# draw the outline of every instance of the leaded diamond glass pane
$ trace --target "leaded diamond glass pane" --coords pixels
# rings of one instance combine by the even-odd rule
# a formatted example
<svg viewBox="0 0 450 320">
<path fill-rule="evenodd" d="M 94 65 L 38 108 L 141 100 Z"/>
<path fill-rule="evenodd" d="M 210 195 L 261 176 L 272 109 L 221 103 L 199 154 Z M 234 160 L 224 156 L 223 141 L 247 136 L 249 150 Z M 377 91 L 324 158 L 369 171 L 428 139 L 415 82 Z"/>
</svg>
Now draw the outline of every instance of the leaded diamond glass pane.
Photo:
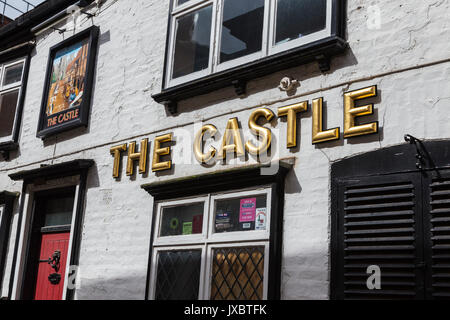
<svg viewBox="0 0 450 320">
<path fill-rule="evenodd" d="M 201 250 L 186 250 L 182 251 L 160 251 L 158 257 L 158 262 L 155 300 L 198 300 L 200 276 L 201 256 Z"/>
<path fill-rule="evenodd" d="M 264 252 L 264 247 L 227 248 L 219 248 L 214 250 L 211 285 L 211 300 L 263 300 Z"/>
</svg>

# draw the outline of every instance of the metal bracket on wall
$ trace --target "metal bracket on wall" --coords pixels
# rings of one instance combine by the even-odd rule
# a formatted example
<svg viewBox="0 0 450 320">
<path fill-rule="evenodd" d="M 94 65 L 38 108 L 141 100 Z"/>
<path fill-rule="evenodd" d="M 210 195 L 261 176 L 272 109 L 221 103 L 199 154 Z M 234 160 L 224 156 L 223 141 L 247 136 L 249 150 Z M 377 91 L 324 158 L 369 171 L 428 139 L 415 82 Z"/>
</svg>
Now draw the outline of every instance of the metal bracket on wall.
<svg viewBox="0 0 450 320">
<path fill-rule="evenodd" d="M 425 168 L 428 163 L 428 168 L 430 169 L 435 168 L 434 162 L 425 147 L 423 143 L 420 139 L 416 138 L 415 137 L 408 134 L 407 133 L 404 137 L 405 141 L 409 143 L 414 145 L 416 149 L 416 157 L 417 161 L 416 163 L 416 167 L 421 170 Z"/>
</svg>

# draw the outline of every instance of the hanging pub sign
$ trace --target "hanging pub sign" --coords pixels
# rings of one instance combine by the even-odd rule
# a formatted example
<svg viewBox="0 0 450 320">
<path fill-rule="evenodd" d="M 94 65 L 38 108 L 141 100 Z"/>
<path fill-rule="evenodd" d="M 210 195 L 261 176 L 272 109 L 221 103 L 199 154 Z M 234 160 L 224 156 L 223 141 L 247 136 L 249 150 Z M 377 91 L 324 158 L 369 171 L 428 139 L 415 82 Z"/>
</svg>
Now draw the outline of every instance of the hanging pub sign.
<svg viewBox="0 0 450 320">
<path fill-rule="evenodd" d="M 51 135 L 82 126 L 87 126 L 88 122 L 95 63 L 99 33 L 99 27 L 93 26 L 58 44 L 50 49 L 39 121 L 37 136 L 41 138 L 45 138 Z"/>
</svg>

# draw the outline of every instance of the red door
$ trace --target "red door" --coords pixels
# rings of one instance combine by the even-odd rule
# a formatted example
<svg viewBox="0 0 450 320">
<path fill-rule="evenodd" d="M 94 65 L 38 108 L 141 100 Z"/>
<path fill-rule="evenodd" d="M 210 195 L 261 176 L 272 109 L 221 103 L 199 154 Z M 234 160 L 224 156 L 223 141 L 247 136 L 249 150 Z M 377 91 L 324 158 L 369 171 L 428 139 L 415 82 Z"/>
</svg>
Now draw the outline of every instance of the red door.
<svg viewBox="0 0 450 320">
<path fill-rule="evenodd" d="M 63 296 L 64 281 L 65 275 L 70 232 L 64 232 L 62 233 L 54 233 L 42 234 L 41 248 L 40 251 L 38 272 L 36 282 L 34 300 L 61 300 Z"/>
</svg>

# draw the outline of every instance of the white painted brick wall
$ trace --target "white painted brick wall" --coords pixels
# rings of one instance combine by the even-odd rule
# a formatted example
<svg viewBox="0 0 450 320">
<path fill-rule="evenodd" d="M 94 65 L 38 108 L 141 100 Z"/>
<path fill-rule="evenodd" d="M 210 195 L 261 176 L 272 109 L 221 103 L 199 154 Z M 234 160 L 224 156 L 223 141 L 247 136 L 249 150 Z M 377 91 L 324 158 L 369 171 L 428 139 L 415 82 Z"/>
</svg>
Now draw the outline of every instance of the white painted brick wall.
<svg viewBox="0 0 450 320">
<path fill-rule="evenodd" d="M 179 106 L 180 115 L 171 116 L 150 97 L 161 89 L 169 1 L 153 0 L 113 1 L 107 0 L 97 16 L 73 30 L 73 24 L 60 25 L 72 31 L 60 34 L 51 30 L 39 36 L 31 65 L 20 138 L 20 150 L 8 162 L 0 161 L 0 190 L 21 191 L 22 185 L 9 179 L 7 175 L 16 171 L 38 167 L 40 163 L 57 163 L 75 159 L 95 159 L 96 167 L 89 176 L 81 246 L 80 264 L 82 275 L 81 288 L 77 293 L 77 299 L 144 299 L 153 200 L 139 186 L 144 183 L 209 172 L 224 166 L 206 169 L 196 164 L 188 165 L 177 163 L 173 173 L 157 176 L 151 173 L 145 178 L 139 175 L 130 180 L 123 172 L 120 183 L 112 179 L 112 158 L 108 152 L 111 146 L 147 137 L 152 141 L 155 136 L 170 132 L 177 127 L 193 132 L 193 123 L 201 120 L 216 125 L 222 133 L 228 119 L 237 116 L 245 128 L 250 112 L 260 106 L 267 106 L 275 112 L 280 106 L 321 97 L 327 102 L 328 128 L 343 127 L 343 92 L 372 85 L 378 85 L 380 98 L 375 101 L 376 116 L 368 119 L 379 120 L 382 134 L 315 146 L 311 145 L 311 111 L 301 114 L 299 148 L 294 153 L 285 148 L 286 124 L 284 119 L 276 120 L 275 127 L 279 132 L 277 140 L 282 142 L 280 157 L 296 156 L 297 162 L 286 183 L 282 277 L 282 298 L 287 299 L 327 299 L 329 295 L 329 246 L 330 232 L 329 177 L 330 161 L 392 145 L 403 143 L 405 132 L 424 139 L 450 139 L 450 28 L 448 19 L 442 19 L 450 15 L 450 0 L 414 0 L 406 2 L 385 0 L 348 0 L 348 40 L 350 48 L 345 55 L 333 59 L 331 71 L 321 75 L 315 63 L 290 69 L 250 82 L 247 97 L 237 98 L 231 88 L 183 101 Z M 44 142 L 35 137 L 49 48 L 62 40 L 93 24 L 100 26 L 101 33 L 90 123 L 87 131 L 77 130 L 59 135 Z M 286 74 L 298 78 L 302 83 L 295 95 L 289 97 L 277 89 L 280 79 Z M 381 28 L 368 30 L 368 7 L 376 4 L 381 11 Z M 13 231 L 10 241 L 9 259 L 5 279 L 9 277 L 15 235 Z M 16 204 L 13 230 L 16 230 L 18 208 Z M 174 146 L 174 153 L 181 150 L 181 143 Z"/>
</svg>

